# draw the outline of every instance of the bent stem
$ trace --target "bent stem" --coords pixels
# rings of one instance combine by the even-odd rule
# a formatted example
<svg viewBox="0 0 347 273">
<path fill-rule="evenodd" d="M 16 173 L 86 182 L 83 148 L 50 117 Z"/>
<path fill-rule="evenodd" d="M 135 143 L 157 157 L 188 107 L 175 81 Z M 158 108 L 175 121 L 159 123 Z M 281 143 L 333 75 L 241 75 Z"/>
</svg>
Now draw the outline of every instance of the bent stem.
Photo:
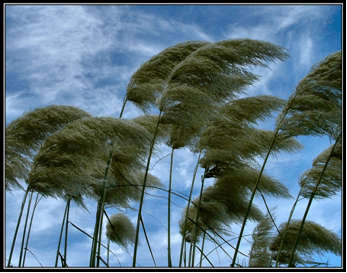
<svg viewBox="0 0 347 273">
<path fill-rule="evenodd" d="M 22 241 L 21 246 L 20 254 L 19 258 L 19 262 L 18 267 L 21 267 L 23 254 L 25 239 L 25 238 L 27 227 L 30 211 L 31 203 L 33 195 L 33 191 L 31 191 L 28 204 L 27 212 L 24 226 L 23 233 Z"/>
<path fill-rule="evenodd" d="M 334 145 L 330 152 L 330 154 L 326 161 L 326 162 L 321 173 L 314 189 L 312 192 L 308 203 L 298 232 L 292 251 L 290 259 L 288 265 L 289 267 L 293 267 L 293 260 L 296 248 L 298 244 L 303 227 L 311 205 L 313 200 L 316 193 L 321 180 L 327 167 L 333 152 L 338 142 L 340 137 L 341 137 L 341 132 L 340 134 L 336 140 Z"/>
<path fill-rule="evenodd" d="M 278 267 L 279 260 L 281 251 L 284 243 L 284 240 L 286 236 L 289 226 L 290 222 L 292 217 L 297 203 L 298 203 L 301 193 L 301 188 L 295 201 L 291 210 L 286 226 L 282 236 L 281 242 L 279 247 L 277 256 L 276 261 L 275 267 Z"/>
<path fill-rule="evenodd" d="M 203 191 L 205 176 L 208 171 L 208 168 L 205 168 L 205 172 L 204 173 L 201 177 L 201 186 L 199 199 L 198 208 L 195 221 L 196 225 L 198 223 L 199 215 L 200 217 L 201 207 L 201 203 Z M 192 235 L 193 240 L 193 244 L 192 259 L 191 267 L 194 267 L 195 254 L 196 246 L 197 229 L 196 226 L 194 226 L 193 231 L 193 237 Z M 206 234 L 206 233 L 203 229 L 204 234 Z"/>
<path fill-rule="evenodd" d="M 203 256 L 205 256 L 207 260 L 208 260 L 205 254 L 203 253 L 205 241 L 206 236 L 206 232 L 204 232 L 202 242 L 201 251 L 200 261 L 199 263 L 201 268 L 202 266 L 202 262 Z"/>
<path fill-rule="evenodd" d="M 110 152 L 105 172 L 101 195 L 99 200 L 98 203 L 97 209 L 95 226 L 94 230 L 92 246 L 90 262 L 90 267 L 95 267 L 95 263 L 96 255 L 97 250 L 100 251 L 100 247 L 101 241 L 100 241 L 102 229 L 102 225 L 103 213 L 105 204 L 106 190 L 106 186 L 108 171 L 109 171 L 112 160 L 112 153 Z M 97 264 L 99 265 L 99 258 Z M 99 237 L 99 241 L 98 243 L 98 239 Z M 97 256 L 100 256 L 100 252 L 99 255 Z"/>
<path fill-rule="evenodd" d="M 198 158 L 197 163 L 194 170 L 193 176 L 192 183 L 189 196 L 188 198 L 187 211 L 188 213 L 189 209 L 193 190 L 196 176 L 199 165 L 199 163 L 202 152 L 200 152 Z M 186 215 L 183 232 L 181 244 L 180 258 L 179 263 L 179 267 L 181 267 L 183 254 L 183 251 L 185 247 L 185 236 L 187 223 L 188 219 L 188 215 Z"/>
<path fill-rule="evenodd" d="M 126 95 L 123 100 L 123 104 L 120 114 L 119 118 L 121 118 L 123 114 L 125 107 L 126 104 L 128 99 L 127 99 Z"/>
<path fill-rule="evenodd" d="M 10 267 L 13 253 L 14 248 L 18 232 L 21 220 L 21 219 L 23 212 L 26 201 L 27 196 L 30 189 L 29 190 L 29 186 L 28 186 L 25 192 L 22 203 L 19 216 L 18 219 L 17 224 L 14 235 L 13 239 L 9 256 L 8 261 L 7 267 Z"/>
<path fill-rule="evenodd" d="M 98 250 L 98 253 L 97 266 L 99 266 L 101 242 L 102 227 L 103 221 L 103 213 L 105 205 L 106 193 L 106 186 L 108 171 L 109 171 L 112 160 L 112 152 L 110 152 L 104 177 L 104 181 L 102 187 L 102 191 L 98 204 L 96 216 L 96 221 L 94 231 L 92 246 L 90 262 L 90 267 L 95 267 L 95 264 L 96 254 Z M 123 112 L 124 112 L 125 106 L 128 100 L 126 96 L 125 96 L 123 100 L 123 103 L 119 118 L 122 118 Z"/>
<path fill-rule="evenodd" d="M 260 179 L 264 170 L 265 166 L 270 154 L 276 139 L 277 135 L 279 131 L 279 127 L 278 126 L 274 133 L 274 135 L 271 142 L 270 147 L 265 158 L 261 169 L 256 182 L 254 186 L 250 200 L 247 209 L 246 213 L 240 232 L 234 254 L 232 262 L 231 267 L 234 267 L 236 260 L 236 259 L 240 245 L 242 239 L 243 233 L 250 211 L 253 200 L 259 184 L 260 183 Z"/>
<path fill-rule="evenodd" d="M 59 238 L 58 246 L 56 256 L 55 267 L 57 267 L 59 257 L 60 253 L 60 248 L 64 226 L 67 214 L 68 209 L 68 205 L 66 204 L 64 215 L 62 223 L 61 230 Z"/>
<path fill-rule="evenodd" d="M 31 218 L 28 230 L 28 236 L 27 234 L 26 244 L 24 249 L 24 253 L 22 267 L 24 267 L 25 263 L 26 253 L 27 253 L 29 241 L 31 229 L 33 221 L 35 211 L 38 204 L 41 199 L 42 198 L 38 199 L 39 195 L 39 193 L 37 193 L 37 194 L 34 207 L 33 209 Z"/>
<path fill-rule="evenodd" d="M 171 204 L 171 192 L 172 178 L 173 160 L 174 153 L 174 149 L 173 147 L 171 153 L 170 168 L 169 181 L 168 200 L 168 267 L 172 267 L 171 254 L 170 235 L 170 224 Z"/>
<path fill-rule="evenodd" d="M 65 266 L 67 263 L 67 248 L 68 232 L 69 215 L 69 214 L 71 199 L 70 197 L 69 200 L 67 202 L 67 211 L 66 218 L 65 235 L 64 252 L 64 256 Z"/>
<path fill-rule="evenodd" d="M 135 267 L 136 265 L 137 251 L 138 245 L 139 233 L 141 218 L 144 196 L 149 168 L 151 158 L 154 147 L 155 141 L 158 131 L 158 129 L 162 112 L 160 111 L 158 118 L 158 120 L 153 138 L 151 144 L 145 173 L 143 185 L 141 193 L 140 203 L 139 207 L 138 216 L 137 222 L 135 239 L 134 248 L 133 262 L 132 266 Z"/>
</svg>

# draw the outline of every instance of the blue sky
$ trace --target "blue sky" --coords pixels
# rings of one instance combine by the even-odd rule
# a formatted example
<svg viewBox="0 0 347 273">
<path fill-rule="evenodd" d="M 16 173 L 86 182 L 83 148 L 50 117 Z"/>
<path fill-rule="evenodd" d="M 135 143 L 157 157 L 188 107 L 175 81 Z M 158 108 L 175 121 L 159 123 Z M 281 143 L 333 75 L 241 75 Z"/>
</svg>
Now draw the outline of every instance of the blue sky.
<svg viewBox="0 0 347 273">
<path fill-rule="evenodd" d="M 269 69 L 264 68 L 255 70 L 262 77 L 260 81 L 246 91 L 249 96 L 265 94 L 287 99 L 298 83 L 308 72 L 312 65 L 326 56 L 341 49 L 342 45 L 341 27 L 342 7 L 337 5 L 124 5 L 6 5 L 6 124 L 19 117 L 23 112 L 53 104 L 78 106 L 96 116 L 119 116 L 127 85 L 131 76 L 142 63 L 169 46 L 190 40 L 201 40 L 213 42 L 233 38 L 249 38 L 267 41 L 286 48 L 291 57 L 284 62 L 269 63 Z M 35 216 L 29 248 L 44 266 L 53 266 L 60 228 L 65 206 L 63 201 L 47 198 L 41 200 Z M 298 176 L 310 167 L 314 158 L 331 144 L 327 138 L 297 138 L 305 147 L 299 152 L 271 158 L 266 168 L 266 173 L 273 176 L 287 186 L 294 197 L 298 192 Z M 144 220 L 157 264 L 167 266 L 166 249 L 166 199 L 147 196 L 144 208 Z M 307 218 L 341 234 L 341 195 L 314 203 Z M 174 169 L 173 188 L 187 194 L 197 158 L 187 150 L 176 151 Z M 91 240 L 71 227 L 67 261 L 70 266 L 88 266 Z M 8 253 L 24 192 L 16 191 L 6 194 L 6 249 Z M 71 212 L 71 221 L 90 234 L 93 230 L 96 206 L 95 202 L 90 200 L 87 205 L 90 212 L 84 212 L 74 206 Z M 173 265 L 177 264 L 180 241 L 177 224 L 185 203 L 176 197 L 172 209 L 172 251 Z M 276 215 L 278 224 L 286 220 L 294 200 L 270 200 L 270 207 L 277 206 Z M 168 187 L 169 156 L 156 165 L 152 173 L 161 179 L 164 186 Z M 154 266 L 142 235 L 137 262 L 142 266 Z M 131 266 L 131 256 L 115 245 L 111 246 L 123 266 Z M 133 118 L 143 113 L 129 102 L 125 109 L 123 118 Z M 215 266 L 228 266 L 232 261 L 220 251 L 213 259 Z M 341 266 L 341 258 L 328 254 L 322 261 L 329 259 L 334 266 Z M 302 217 L 306 204 L 302 200 L 295 215 L 298 220 Z M 33 256 L 27 253 L 26 265 L 40 266 Z M 249 253 L 249 243 L 244 240 L 241 246 L 243 251 Z M 136 225 L 136 212 L 125 211 Z M 171 150 L 164 146 L 158 157 L 167 155 Z M 267 129 L 273 129 L 273 120 L 261 125 Z M 251 233 L 254 226 L 251 222 L 244 233 Z M 18 247 L 13 259 L 15 265 L 18 258 Z M 111 256 L 111 264 L 118 265 L 117 260 Z M 232 231 L 238 234 L 238 226 L 233 226 Z M 109 214 L 117 213 L 117 209 L 109 209 Z M 261 200 L 256 200 L 259 207 L 263 209 Z M 162 191 L 152 193 L 165 197 Z M 129 253 L 134 254 L 130 246 Z"/>
</svg>

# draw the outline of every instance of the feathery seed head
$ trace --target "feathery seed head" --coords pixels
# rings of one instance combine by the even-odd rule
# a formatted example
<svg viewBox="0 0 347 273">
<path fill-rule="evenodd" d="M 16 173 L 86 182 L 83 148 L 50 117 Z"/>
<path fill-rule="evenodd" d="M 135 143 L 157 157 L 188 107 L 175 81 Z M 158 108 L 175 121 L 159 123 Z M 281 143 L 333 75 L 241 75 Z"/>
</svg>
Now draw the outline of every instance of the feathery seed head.
<svg viewBox="0 0 347 273">
<path fill-rule="evenodd" d="M 91 115 L 83 110 L 71 106 L 57 105 L 53 105 L 42 108 L 37 108 L 29 112 L 25 113 L 20 117 L 10 123 L 6 128 L 5 144 L 6 148 L 5 156 L 6 166 L 6 190 L 11 190 L 14 188 L 21 188 L 19 180 L 26 180 L 30 169 L 31 161 L 43 141 L 51 134 L 61 129 L 68 123 L 79 119 L 92 117 Z"/>
<path fill-rule="evenodd" d="M 277 119 L 277 128 L 288 134 L 293 136 L 302 135 L 327 135 L 334 139 L 336 136 L 336 130 L 342 127 L 342 60 L 341 50 L 328 56 L 312 67 L 310 73 L 299 82 L 294 93 L 290 97 L 286 105 L 280 114 Z"/>
<path fill-rule="evenodd" d="M 34 163 L 35 168 L 31 172 L 28 182 L 31 187 L 41 193 L 58 197 L 62 197 L 67 194 L 72 196 L 85 195 L 95 198 L 95 192 L 103 180 L 110 151 L 113 157 L 109 177 L 120 168 L 123 171 L 137 170 L 143 168 L 148 151 L 148 147 L 151 140 L 151 134 L 141 126 L 130 120 L 119 119 L 110 117 L 106 118 L 98 118 L 100 117 L 81 120 L 77 120 L 65 126 L 62 130 L 55 133 L 48 137 L 35 158 Z M 126 196 L 126 199 L 132 197 Z"/>
<path fill-rule="evenodd" d="M 316 187 L 317 181 L 321 178 L 319 185 L 315 193 L 315 198 L 325 198 L 330 197 L 340 191 L 342 187 L 342 146 L 340 140 L 335 147 L 334 151 L 332 151 L 333 145 L 332 145 L 317 156 L 317 157 L 313 162 L 312 168 L 303 173 L 300 179 L 299 183 L 301 187 L 301 195 L 306 198 L 310 198 L 311 194 Z M 329 162 L 324 171 L 323 176 L 321 177 L 324 167 L 329 158 Z"/>
<path fill-rule="evenodd" d="M 174 67 L 197 49 L 210 43 L 206 42 L 198 41 L 189 41 L 187 42 L 178 44 L 167 48 L 153 57 L 148 61 L 142 64 L 140 68 L 133 74 L 127 87 L 127 99 L 132 102 L 146 113 L 152 105 L 155 105 L 155 101 L 163 91 L 166 81 Z"/>
<path fill-rule="evenodd" d="M 269 250 L 269 245 L 271 241 L 271 231 L 273 227 L 273 223 L 268 213 L 264 218 L 260 220 L 256 227 L 254 228 L 252 236 L 253 242 L 250 252 L 249 257 L 249 267 L 271 267 L 272 263 L 271 262 L 271 254 Z"/>
<path fill-rule="evenodd" d="M 296 251 L 300 255 L 304 255 L 321 254 L 325 252 L 331 252 L 337 255 L 341 256 L 342 252 L 342 248 L 341 239 L 333 232 L 314 222 L 306 220 L 303 227 L 298 245 Z M 301 224 L 301 220 L 292 220 L 289 225 L 283 245 L 282 249 L 284 254 L 292 250 Z M 281 241 L 281 236 L 279 235 L 274 238 L 270 245 L 270 250 L 277 254 Z M 287 223 L 283 223 L 279 226 L 281 234 L 284 234 L 284 230 Z M 281 262 L 288 262 L 286 254 L 282 257 L 282 253 L 281 252 Z"/>
<path fill-rule="evenodd" d="M 125 214 L 121 213 L 117 213 L 110 216 L 110 221 L 107 223 L 106 228 L 106 235 L 109 240 L 120 245 L 122 247 L 126 249 L 129 244 L 134 244 L 135 240 L 135 229 L 133 224 L 130 220 Z"/>
</svg>

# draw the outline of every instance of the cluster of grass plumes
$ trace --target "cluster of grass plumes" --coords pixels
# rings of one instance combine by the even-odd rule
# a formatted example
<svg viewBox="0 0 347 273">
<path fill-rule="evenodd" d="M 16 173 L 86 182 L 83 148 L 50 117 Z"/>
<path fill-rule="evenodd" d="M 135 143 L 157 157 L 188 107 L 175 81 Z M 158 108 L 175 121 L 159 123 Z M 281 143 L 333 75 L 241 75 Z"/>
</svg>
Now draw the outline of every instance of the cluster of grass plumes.
<svg viewBox="0 0 347 273">
<path fill-rule="evenodd" d="M 318 180 L 321 178 L 319 185 L 315 192 L 315 198 L 325 198 L 330 197 L 340 191 L 342 187 L 342 161 L 340 157 L 342 150 L 341 140 L 335 147 L 334 152 L 331 151 L 334 145 L 332 145 L 327 149 L 322 152 L 313 162 L 312 168 L 303 173 L 299 182 L 301 189 L 301 197 L 309 198 L 316 186 Z M 325 168 L 325 165 L 328 159 L 329 159 L 328 165 Z M 334 156 L 329 156 L 332 154 Z M 324 172 L 322 176 L 323 170 Z"/>
<path fill-rule="evenodd" d="M 116 213 L 118 214 L 113 214 L 110 216 L 106 226 L 106 237 L 111 241 L 117 244 L 126 249 L 129 244 L 131 245 L 134 243 L 135 237 L 135 229 L 133 224 L 130 220 L 125 214 L 121 213 Z"/>
<path fill-rule="evenodd" d="M 117 169 L 122 170 L 126 176 L 130 170 L 141 170 L 148 152 L 147 148 L 150 142 L 151 135 L 145 128 L 130 120 L 125 120 L 109 117 L 105 118 L 100 117 L 74 121 L 67 125 L 60 131 L 48 137 L 34 160 L 34 168 L 31 172 L 28 182 L 32 188 L 44 195 L 49 196 L 61 197 L 67 194 L 74 196 L 84 195 L 95 198 L 95 189 L 98 189 L 104 177 L 105 170 L 107 166 L 107 158 L 110 152 L 112 152 L 112 157 L 111 174 L 109 177 L 110 185 L 120 177 L 118 173 Z"/>
<path fill-rule="evenodd" d="M 236 97 L 236 95 L 242 93 L 246 87 L 254 83 L 259 78 L 244 67 L 249 66 L 266 66 L 265 62 L 280 59 L 285 59 L 287 55 L 282 48 L 260 41 L 244 39 L 236 40 L 231 39 L 204 46 L 196 50 L 174 68 L 168 79 L 166 87 L 158 104 L 160 110 L 164 113 L 161 122 L 173 124 L 177 126 L 200 126 L 217 116 L 217 112 L 218 106 Z M 253 48 L 252 54 L 247 56 L 249 48 Z"/>
<path fill-rule="evenodd" d="M 342 252 L 342 248 L 341 239 L 333 232 L 314 222 L 310 221 L 306 221 L 301 232 L 301 236 L 299 242 L 297 246 L 297 255 L 304 255 L 305 259 L 309 259 L 310 255 L 317 254 L 321 254 L 325 252 L 331 252 L 335 254 L 340 256 Z M 283 245 L 282 250 L 280 256 L 280 263 L 288 263 L 288 253 L 292 250 L 295 240 L 297 234 L 299 230 L 301 224 L 301 220 L 292 220 L 289 225 Z M 277 252 L 279 248 L 282 238 L 279 234 L 278 236 L 274 237 L 270 245 L 270 250 L 274 252 L 277 257 Z M 282 235 L 287 223 L 281 223 L 280 230 Z M 281 257 L 283 252 L 285 254 Z"/>
<path fill-rule="evenodd" d="M 237 185 L 230 183 L 221 185 L 216 183 L 216 184 L 205 188 L 203 191 L 202 196 L 198 196 L 193 202 L 194 205 L 190 205 L 188 212 L 186 207 L 182 215 L 180 222 L 180 234 L 185 237 L 186 241 L 193 242 L 195 237 L 197 242 L 203 233 L 203 230 L 214 232 L 214 231 L 224 233 L 220 231 L 227 230 L 226 227 L 232 223 L 236 223 L 242 221 L 248 204 L 247 191 L 238 189 Z M 255 206 L 253 206 L 249 218 L 256 221 L 261 219 L 263 215 L 261 211 Z M 186 217 L 188 217 L 187 226 L 184 227 Z M 196 216 L 199 212 L 197 226 L 196 225 Z M 183 233 L 185 229 L 185 235 Z"/>
<path fill-rule="evenodd" d="M 260 220 L 256 227 L 254 228 L 252 236 L 253 241 L 249 256 L 249 267 L 272 267 L 272 259 L 271 254 L 269 251 L 269 245 L 272 238 L 272 231 L 273 225 L 271 217 L 267 214 L 264 218 Z"/>
<path fill-rule="evenodd" d="M 286 106 L 278 117 L 277 123 L 277 127 L 291 135 L 295 136 L 300 135 L 327 135 L 335 139 L 342 123 L 342 113 L 341 109 L 342 105 L 342 53 L 339 51 L 330 55 L 314 66 L 312 68 L 309 74 L 301 80 L 297 86 L 295 91 L 290 97 Z"/>
<path fill-rule="evenodd" d="M 270 96 L 259 96 L 247 98 L 236 99 L 218 108 L 219 116 L 215 117 L 213 121 L 206 123 L 205 127 L 197 144 L 198 149 L 204 151 L 204 155 L 200 162 L 201 167 L 205 168 L 205 178 L 213 177 L 217 178 L 213 186 L 206 188 L 202 193 L 200 206 L 189 207 L 188 213 L 186 208 L 180 223 L 181 235 L 184 231 L 184 218 L 199 211 L 198 225 L 206 230 L 206 223 L 211 223 L 212 229 L 221 229 L 233 222 L 241 222 L 247 210 L 249 202 L 249 196 L 259 173 L 252 165 L 255 156 L 260 156 L 267 152 L 274 132 L 257 129 L 252 126 L 259 120 L 265 120 L 274 111 L 278 110 L 284 105 L 284 101 Z M 291 197 L 287 189 L 284 185 L 268 176 L 262 176 L 260 192 L 277 197 L 287 198 Z M 302 146 L 292 138 L 282 137 L 277 140 L 275 147 L 276 152 L 293 151 Z M 202 234 L 201 228 L 194 227 L 195 223 L 191 221 L 187 224 L 185 238 L 191 238 L 195 231 L 197 238 Z M 251 207 L 249 218 L 256 221 L 262 219 L 262 214 L 256 206 Z M 254 110 L 257 114 L 249 114 Z"/>
<path fill-rule="evenodd" d="M 130 207 L 130 201 L 134 201 L 136 202 L 140 201 L 141 193 L 143 185 L 144 179 L 144 171 L 120 170 L 114 163 L 111 166 L 112 171 L 109 175 L 108 181 L 109 181 L 107 188 L 105 199 L 105 204 L 126 208 Z M 162 184 L 158 178 L 153 175 L 148 174 L 146 188 L 157 188 L 162 186 Z M 101 196 L 102 190 L 101 183 L 95 187 L 93 191 L 96 196 Z"/>
<path fill-rule="evenodd" d="M 139 69 L 133 74 L 127 87 L 127 99 L 132 102 L 146 113 L 150 108 L 150 107 L 155 105 L 156 100 L 163 91 L 166 81 L 174 67 L 197 49 L 210 43 L 207 42 L 198 41 L 187 41 L 189 42 L 182 43 L 169 47 L 153 57 L 148 61 L 141 65 Z"/>
<path fill-rule="evenodd" d="M 275 132 L 255 128 L 254 126 L 259 120 L 263 121 L 270 116 L 272 112 L 278 110 L 284 104 L 283 100 L 275 98 L 271 96 L 257 96 L 252 97 L 236 99 L 226 104 L 219 108 L 219 117 L 206 125 L 198 144 L 199 149 L 205 151 L 204 157 L 201 160 L 202 167 L 208 168 L 212 171 L 220 173 L 224 171 L 229 167 L 233 167 L 239 161 L 252 160 L 257 156 L 264 156 L 267 152 Z M 293 152 L 301 148 L 301 145 L 293 138 L 285 134 L 279 134 L 273 146 L 273 151 L 277 153 L 284 152 Z"/>
<path fill-rule="evenodd" d="M 54 105 L 42 108 L 37 108 L 24 114 L 12 122 L 6 127 L 5 144 L 6 148 L 5 152 L 6 174 L 6 190 L 11 190 L 14 188 L 21 188 L 20 181 L 22 180 L 26 180 L 31 166 L 31 162 L 35 154 L 44 140 L 51 134 L 61 129 L 68 123 L 79 119 L 92 117 L 91 115 L 83 110 L 72 106 Z"/>
<path fill-rule="evenodd" d="M 283 48 L 266 42 L 247 39 L 230 39 L 214 43 L 193 41 L 175 45 L 164 50 L 142 65 L 131 77 L 119 118 L 107 117 L 94 117 L 77 108 L 53 106 L 32 111 L 10 124 L 6 130 L 6 189 L 10 190 L 20 186 L 19 181 L 24 179 L 28 184 L 8 261 L 10 265 L 22 213 L 28 195 L 29 201 L 19 263 L 23 255 L 25 234 L 33 190 L 46 197 L 60 198 L 67 202 L 56 257 L 56 267 L 60 256 L 64 267 L 68 265 L 67 256 L 70 202 L 74 201 L 80 208 L 87 209 L 84 197 L 98 201 L 93 236 L 72 224 L 92 239 L 89 267 L 99 267 L 101 262 L 109 266 L 110 241 L 117 243 L 126 251 L 129 245 L 134 245 L 133 266 L 137 265 L 136 258 L 139 241 L 139 232 L 142 227 L 149 250 L 156 265 L 142 216 L 143 201 L 148 189 L 163 187 L 159 179 L 149 173 L 151 159 L 165 144 L 171 148 L 171 156 L 167 192 L 167 249 L 168 267 L 173 266 L 171 255 L 171 194 L 177 193 L 173 191 L 174 153 L 176 149 L 187 148 L 198 157 L 194 171 L 188 203 L 179 222 L 179 231 L 182 237 L 179 267 L 187 254 L 185 241 L 190 243 L 188 266 L 194 266 L 195 250 L 199 248 L 201 267 L 203 258 L 213 266 L 205 249 L 205 240 L 211 240 L 231 258 L 223 248 L 224 243 L 235 249 L 231 267 L 235 264 L 240 245 L 247 220 L 259 223 L 253 231 L 253 243 L 250 250 L 249 267 L 271 267 L 274 262 L 305 265 L 311 262 L 313 254 L 327 252 L 341 255 L 341 242 L 337 235 L 310 221 L 305 222 L 311 199 L 329 197 L 341 189 L 342 140 L 335 136 L 341 135 L 341 77 L 341 51 L 333 54 L 317 64 L 297 86 L 295 92 L 287 101 L 271 96 L 242 97 L 248 87 L 261 78 L 253 73 L 256 67 L 266 67 L 269 62 L 286 59 L 288 55 Z M 302 175 L 300 183 L 301 190 L 291 212 L 289 220 L 278 228 L 265 198 L 291 198 L 288 189 L 277 180 L 265 174 L 265 164 L 270 155 L 297 151 L 301 146 L 293 137 L 300 135 L 327 135 L 337 141 L 313 161 L 313 167 Z M 108 217 L 106 210 L 113 208 L 132 209 L 134 202 L 139 202 L 136 230 L 128 217 L 121 213 Z M 127 100 L 132 102 L 146 114 L 132 119 L 121 119 Z M 293 211 L 300 198 L 310 198 L 303 220 L 291 221 Z M 260 129 L 258 122 L 263 122 L 275 112 L 281 110 L 274 131 Z M 107 216 L 106 236 L 108 240 L 107 263 L 101 256 L 103 225 Z M 199 195 L 192 199 L 198 167 L 204 168 Z M 235 247 L 230 243 L 232 224 L 241 224 L 241 229 Z M 262 198 L 268 211 L 266 216 L 252 200 L 259 194 Z M 60 251 L 64 228 L 65 232 L 64 252 Z M 205 182 L 209 177 L 214 179 L 207 187 Z M 263 158 L 264 162 L 260 168 L 258 160 Z M 185 199 L 184 192 L 176 195 Z M 148 113 L 159 110 L 158 115 Z"/>
<path fill-rule="evenodd" d="M 217 232 L 218 234 L 229 235 L 229 230 L 228 225 L 230 221 L 227 212 L 227 207 L 220 202 L 214 201 L 207 202 L 203 202 L 199 203 L 200 199 L 199 196 L 192 201 L 192 203 L 190 206 L 185 208 L 179 221 L 179 229 L 180 234 L 184 237 L 186 242 L 194 243 L 194 241 L 199 241 L 204 232 L 208 231 L 212 233 Z"/>
</svg>

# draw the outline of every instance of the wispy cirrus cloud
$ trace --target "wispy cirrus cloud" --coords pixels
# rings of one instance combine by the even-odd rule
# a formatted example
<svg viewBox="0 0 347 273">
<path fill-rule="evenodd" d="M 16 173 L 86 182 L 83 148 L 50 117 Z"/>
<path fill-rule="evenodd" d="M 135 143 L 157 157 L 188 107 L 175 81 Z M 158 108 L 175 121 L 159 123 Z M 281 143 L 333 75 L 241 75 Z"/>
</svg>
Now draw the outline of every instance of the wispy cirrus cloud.
<svg viewBox="0 0 347 273">
<path fill-rule="evenodd" d="M 6 59 L 6 68 L 8 75 L 13 75 L 7 84 L 7 115 L 9 119 L 21 111 L 27 110 L 24 105 L 17 102 L 25 99 L 22 93 L 36 97 L 31 108 L 54 103 L 75 105 L 98 115 L 104 114 L 115 115 L 120 102 L 125 94 L 126 85 L 132 73 L 145 61 L 168 46 L 168 44 L 190 39 L 204 39 L 211 40 L 199 27 L 169 20 L 139 11 L 132 11 L 130 7 L 118 6 L 102 6 L 96 9 L 85 6 L 7 6 Z M 178 36 L 173 40 L 158 39 L 164 37 L 167 33 Z M 91 107 L 90 100 L 99 102 Z M 153 40 L 149 43 L 148 35 L 152 36 Z M 116 103 L 110 107 L 111 102 Z M 13 102 L 16 97 L 17 103 Z"/>
</svg>

